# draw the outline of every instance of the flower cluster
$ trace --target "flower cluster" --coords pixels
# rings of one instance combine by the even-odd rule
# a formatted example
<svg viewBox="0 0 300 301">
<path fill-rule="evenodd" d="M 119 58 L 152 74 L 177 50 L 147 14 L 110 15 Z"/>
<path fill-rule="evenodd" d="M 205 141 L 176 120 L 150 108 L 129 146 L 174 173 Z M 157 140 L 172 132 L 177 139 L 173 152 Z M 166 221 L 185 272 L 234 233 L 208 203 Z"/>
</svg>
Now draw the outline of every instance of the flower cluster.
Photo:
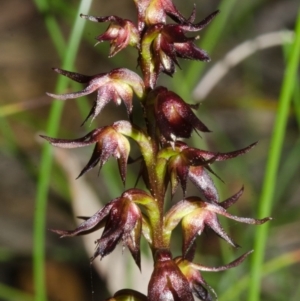
<svg viewBox="0 0 300 301">
<path fill-rule="evenodd" d="M 96 37 L 98 43 L 106 41 L 110 43 L 109 57 L 112 57 L 129 45 L 138 51 L 137 60 L 142 76 L 124 68 L 117 68 L 109 72 L 90 76 L 55 68 L 54 71 L 86 86 L 82 91 L 58 95 L 46 93 L 50 96 L 61 100 L 72 99 L 98 91 L 93 105 L 84 123 L 90 118 L 92 122 L 111 100 L 118 106 L 124 101 L 129 120 L 120 120 L 108 125 L 92 130 L 83 137 L 76 139 L 61 139 L 41 136 L 55 147 L 74 148 L 95 144 L 91 158 L 80 173 L 78 178 L 99 164 L 99 170 L 111 156 L 117 160 L 121 181 L 126 185 L 127 166 L 130 160 L 131 145 L 129 139 L 136 143 L 140 151 L 141 173 L 144 183 L 144 189 L 133 188 L 125 189 L 121 195 L 108 203 L 91 217 L 83 217 L 84 221 L 75 230 L 51 230 L 63 237 L 70 236 L 85 235 L 103 228 L 100 238 L 96 240 L 96 249 L 91 261 L 98 257 L 102 258 L 112 252 L 119 243 L 128 248 L 137 266 L 141 267 L 140 241 L 142 235 L 146 239 L 153 255 L 154 267 L 146 295 L 131 289 L 119 290 L 108 301 L 194 301 L 194 296 L 203 301 L 213 301 L 216 295 L 214 291 L 205 281 L 199 271 L 222 271 L 236 266 L 244 261 L 251 251 L 246 253 L 231 263 L 220 267 L 207 267 L 193 262 L 196 249 L 196 238 L 208 227 L 233 247 L 238 246 L 222 227 L 218 215 L 243 223 L 258 225 L 267 222 L 270 218 L 258 219 L 238 217 L 229 213 L 227 209 L 237 201 L 242 194 L 244 188 L 226 200 L 221 202 L 213 179 L 216 175 L 211 167 L 214 162 L 228 160 L 247 153 L 256 143 L 232 152 L 213 152 L 192 147 L 181 139 L 190 138 L 193 132 L 211 132 L 192 110 L 199 108 L 184 101 L 179 95 L 165 87 L 157 85 L 158 77 L 163 73 L 172 76 L 180 58 L 208 62 L 210 58 L 206 52 L 198 47 L 195 43 L 199 36 L 189 37 L 185 34 L 200 31 L 212 21 L 219 11 L 214 12 L 197 24 L 195 6 L 189 18 L 185 18 L 178 10 L 171 0 L 134 0 L 138 12 L 137 24 L 129 20 L 116 16 L 98 17 L 81 15 L 85 19 L 98 23 L 110 22 L 105 32 Z M 170 241 L 173 231 L 180 223 L 182 230 L 182 251 L 179 257 L 173 258 Z M 144 125 L 135 125 L 132 113 L 134 95 L 138 98 L 144 112 Z M 170 184 L 172 197 L 180 185 L 184 196 L 181 201 L 165 206 L 168 200 L 167 189 Z M 187 196 L 187 183 L 189 179 L 199 191 L 199 196 Z M 167 17 L 171 18 L 174 23 L 168 24 Z"/>
</svg>

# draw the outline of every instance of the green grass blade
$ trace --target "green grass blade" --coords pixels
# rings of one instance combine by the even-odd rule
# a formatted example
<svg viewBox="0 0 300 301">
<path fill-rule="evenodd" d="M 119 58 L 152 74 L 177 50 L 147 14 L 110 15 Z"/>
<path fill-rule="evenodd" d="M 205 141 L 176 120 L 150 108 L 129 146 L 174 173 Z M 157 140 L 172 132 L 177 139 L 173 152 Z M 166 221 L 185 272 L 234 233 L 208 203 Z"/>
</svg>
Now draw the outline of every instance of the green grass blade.
<svg viewBox="0 0 300 301">
<path fill-rule="evenodd" d="M 50 144 L 45 143 L 43 147 L 38 180 L 36 200 L 36 208 L 34 220 L 34 248 L 33 252 L 34 258 L 34 274 L 35 296 L 35 300 L 40 301 L 44 301 L 47 299 L 46 294 L 44 274 L 45 270 L 44 264 L 45 256 L 45 224 L 47 201 L 48 188 L 50 180 L 52 159 Z M 64 69 L 72 69 L 82 35 L 85 22 L 81 19 L 79 17 L 80 12 L 87 13 L 92 2 L 92 0 L 82 0 L 79 5 L 78 14 L 75 18 L 74 24 L 68 44 L 64 55 L 63 66 Z M 47 128 L 47 135 L 54 136 L 58 130 L 60 118 L 64 102 L 55 101 L 52 105 Z M 60 91 L 65 89 L 67 85 L 67 79 L 60 77 L 57 84 L 56 90 Z"/>
<path fill-rule="evenodd" d="M 44 19 L 45 25 L 50 36 L 58 53 L 60 57 L 63 57 L 66 48 L 66 44 L 58 24 L 55 19 L 50 13 L 49 15 L 49 7 L 48 0 L 34 0 L 35 3 L 40 13 L 44 15 Z"/>
<path fill-rule="evenodd" d="M 33 296 L 29 295 L 29 294 L 11 287 L 6 285 L 2 283 L 0 283 L 0 299 L 8 301 L 32 301 L 34 300 Z"/>
<path fill-rule="evenodd" d="M 278 113 L 276 117 L 275 123 L 270 145 L 270 150 L 266 167 L 266 171 L 263 184 L 261 197 L 259 203 L 259 217 L 269 216 L 271 212 L 274 193 L 281 152 L 283 145 L 285 132 L 290 106 L 292 95 L 296 83 L 295 82 L 300 55 L 300 11 L 299 9 L 295 31 L 295 38 L 287 64 L 283 80 L 282 87 L 279 99 Z M 262 273 L 262 265 L 264 258 L 267 237 L 268 235 L 269 223 L 257 228 L 255 238 L 255 250 L 252 262 L 249 289 L 248 301 L 258 301 L 260 297 L 260 292 Z"/>
<path fill-rule="evenodd" d="M 297 251 L 288 252 L 266 262 L 262 267 L 262 276 L 266 276 L 279 271 L 281 269 L 285 268 L 294 264 L 299 263 L 300 259 L 300 250 L 295 250 Z M 238 280 L 240 281 L 235 282 L 228 290 L 224 292 L 222 296 L 220 296 L 219 301 L 224 301 L 241 300 L 240 295 L 246 290 L 251 279 L 249 275 L 245 275 Z"/>
</svg>

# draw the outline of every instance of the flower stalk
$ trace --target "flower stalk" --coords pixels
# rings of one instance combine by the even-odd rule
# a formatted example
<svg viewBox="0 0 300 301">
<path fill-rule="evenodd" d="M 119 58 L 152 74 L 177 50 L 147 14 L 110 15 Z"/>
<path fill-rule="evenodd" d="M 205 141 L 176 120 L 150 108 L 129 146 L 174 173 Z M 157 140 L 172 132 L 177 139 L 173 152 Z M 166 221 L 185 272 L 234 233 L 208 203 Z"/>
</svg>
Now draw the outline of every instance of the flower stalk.
<svg viewBox="0 0 300 301">
<path fill-rule="evenodd" d="M 120 177 L 124 185 L 124 192 L 118 197 L 112 200 L 90 217 L 82 217 L 83 221 L 75 230 L 51 230 L 62 237 L 84 235 L 104 228 L 100 238 L 96 240 L 96 248 L 91 260 L 109 255 L 119 243 L 128 249 L 139 269 L 141 265 L 140 242 L 142 236 L 146 239 L 153 255 L 154 268 L 148 287 L 147 296 L 130 289 L 125 289 L 115 293 L 109 300 L 193 301 L 195 296 L 203 301 L 213 300 L 216 294 L 205 281 L 199 271 L 222 271 L 242 263 L 252 251 L 248 252 L 229 264 L 218 268 L 209 268 L 193 262 L 196 249 L 196 239 L 206 228 L 210 228 L 233 247 L 239 247 L 222 227 L 218 219 L 218 214 L 242 223 L 258 225 L 267 222 L 270 218 L 259 219 L 236 217 L 226 210 L 242 196 L 243 189 L 221 203 L 214 182 L 214 176 L 220 179 L 210 166 L 215 162 L 231 159 L 248 152 L 255 144 L 229 153 L 215 152 L 198 149 L 188 145 L 184 140 L 196 132 L 209 133 L 209 128 L 192 112 L 199 107 L 188 103 L 177 94 L 162 86 L 157 85 L 157 80 L 162 73 L 172 76 L 181 58 L 206 62 L 210 61 L 208 54 L 193 43 L 199 37 L 186 37 L 186 33 L 200 31 L 216 17 L 218 11 L 214 12 L 197 24 L 195 6 L 189 18 L 185 18 L 177 9 L 171 0 L 134 0 L 137 9 L 138 19 L 137 24 L 129 20 L 114 15 L 101 17 L 81 15 L 84 19 L 98 23 L 109 22 L 109 28 L 103 33 L 96 37 L 98 43 L 106 41 L 110 43 L 109 57 L 112 57 L 129 45 L 137 50 L 137 61 L 142 75 L 121 67 L 106 73 L 100 73 L 90 76 L 55 68 L 54 71 L 86 86 L 81 91 L 58 95 L 47 93 L 50 97 L 62 100 L 77 98 L 96 92 L 97 96 L 89 113 L 83 123 L 90 119 L 92 125 L 105 106 L 112 100 L 117 106 L 124 102 L 129 120 L 120 120 L 108 125 L 92 130 L 83 137 L 71 140 L 41 136 L 55 147 L 72 148 L 95 145 L 90 159 L 78 176 L 80 177 L 99 164 L 99 171 L 111 156 L 117 160 Z M 131 159 L 130 155 L 131 147 L 130 140 L 137 144 L 141 155 L 137 160 L 140 165 L 140 171 L 136 178 L 144 180 L 140 187 L 125 188 L 127 169 Z M 181 223 L 183 237 L 181 257 L 173 258 L 170 241 L 174 230 Z M 144 113 L 144 124 L 136 124 L 132 109 L 134 96 L 138 99 Z M 165 209 L 170 199 L 167 193 L 170 183 L 171 199 L 180 184 L 183 194 L 182 200 L 170 206 L 170 210 Z M 197 187 L 200 196 L 186 196 L 188 179 Z M 167 17 L 171 18 L 174 23 L 168 24 Z"/>
</svg>

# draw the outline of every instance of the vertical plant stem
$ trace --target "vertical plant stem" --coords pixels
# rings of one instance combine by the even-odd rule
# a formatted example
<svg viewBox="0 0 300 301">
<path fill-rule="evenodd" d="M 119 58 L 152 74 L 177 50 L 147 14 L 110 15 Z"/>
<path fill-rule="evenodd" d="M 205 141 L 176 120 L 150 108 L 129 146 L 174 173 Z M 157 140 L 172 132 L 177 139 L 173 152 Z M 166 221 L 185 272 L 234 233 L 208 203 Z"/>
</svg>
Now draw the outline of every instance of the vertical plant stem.
<svg viewBox="0 0 300 301">
<path fill-rule="evenodd" d="M 50 145 L 48 144 L 44 144 L 43 148 L 37 187 L 36 202 L 34 221 L 34 230 L 33 263 L 34 275 L 35 297 L 35 301 L 45 301 L 47 298 L 45 284 L 45 267 L 44 263 L 45 259 L 45 225 L 48 189 L 50 179 L 52 159 Z M 85 22 L 79 18 L 80 11 L 85 13 L 89 10 L 92 0 L 81 0 L 78 11 L 66 50 L 63 62 L 63 68 L 68 69 L 72 68 L 79 46 Z M 54 136 L 58 130 L 60 117 L 63 107 L 63 102 L 55 101 L 51 108 L 50 115 L 47 127 L 47 134 Z M 65 78 L 61 77 L 57 84 L 56 90 L 58 91 L 66 88 L 67 82 Z"/>
<path fill-rule="evenodd" d="M 300 11 L 299 9 L 295 30 L 295 38 L 286 67 L 279 99 L 278 113 L 276 117 L 273 133 L 271 139 L 265 176 L 263 184 L 261 197 L 259 203 L 259 217 L 267 216 L 271 214 L 272 202 L 276 183 L 277 175 L 281 152 L 284 140 L 284 136 L 287 122 L 292 94 L 294 90 L 296 76 L 299 63 L 300 53 Z M 255 238 L 255 250 L 252 263 L 249 287 L 249 301 L 258 301 L 260 298 L 260 290 L 262 274 L 262 265 L 265 253 L 265 249 L 269 226 L 266 224 L 257 228 Z"/>
</svg>

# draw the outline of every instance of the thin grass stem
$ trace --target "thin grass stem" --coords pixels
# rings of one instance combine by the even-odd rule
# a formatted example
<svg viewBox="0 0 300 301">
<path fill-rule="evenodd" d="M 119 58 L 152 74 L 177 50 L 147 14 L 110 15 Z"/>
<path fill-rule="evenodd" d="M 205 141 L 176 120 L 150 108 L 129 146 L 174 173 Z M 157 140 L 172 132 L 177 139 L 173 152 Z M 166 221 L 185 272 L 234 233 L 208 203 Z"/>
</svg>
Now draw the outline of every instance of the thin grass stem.
<svg viewBox="0 0 300 301">
<path fill-rule="evenodd" d="M 44 17 L 44 19 L 45 25 L 50 36 L 58 53 L 60 57 L 64 57 L 63 56 L 65 52 L 66 46 L 65 40 L 62 34 L 58 24 L 53 16 L 49 12 L 49 5 L 48 0 L 34 0 L 35 3 L 39 11 Z"/>
<path fill-rule="evenodd" d="M 50 179 L 52 159 L 51 149 L 49 144 L 44 144 L 43 148 L 37 187 L 36 202 L 34 221 L 34 239 L 33 256 L 35 296 L 35 300 L 40 301 L 47 301 L 45 281 L 45 226 L 48 190 Z M 63 63 L 63 68 L 71 69 L 74 63 L 83 31 L 85 22 L 76 15 L 73 28 L 65 52 Z M 54 101 L 51 107 L 50 115 L 47 127 L 47 134 L 54 136 L 57 132 L 64 102 Z M 93 0 L 81 0 L 78 11 L 78 15 L 82 12 L 87 13 Z M 58 91 L 64 90 L 67 85 L 67 79 L 60 77 L 57 84 L 56 89 Z M 46 6 L 47 1 L 43 1 L 44 5 Z"/>
<path fill-rule="evenodd" d="M 300 55 L 300 11 L 299 9 L 295 30 L 295 38 L 287 64 L 283 80 L 281 91 L 279 98 L 278 114 L 277 114 L 272 135 L 269 149 L 268 160 L 266 166 L 266 171 L 263 183 L 261 196 L 260 198 L 258 211 L 259 217 L 269 216 L 271 214 L 277 177 L 280 158 L 283 145 L 286 126 L 288 118 L 291 100 L 296 82 L 295 82 Z M 261 283 L 263 270 L 262 265 L 264 258 L 269 227 L 269 223 L 256 228 L 254 247 L 255 251 L 253 256 L 249 286 L 248 301 L 258 301 L 260 297 Z"/>
</svg>

